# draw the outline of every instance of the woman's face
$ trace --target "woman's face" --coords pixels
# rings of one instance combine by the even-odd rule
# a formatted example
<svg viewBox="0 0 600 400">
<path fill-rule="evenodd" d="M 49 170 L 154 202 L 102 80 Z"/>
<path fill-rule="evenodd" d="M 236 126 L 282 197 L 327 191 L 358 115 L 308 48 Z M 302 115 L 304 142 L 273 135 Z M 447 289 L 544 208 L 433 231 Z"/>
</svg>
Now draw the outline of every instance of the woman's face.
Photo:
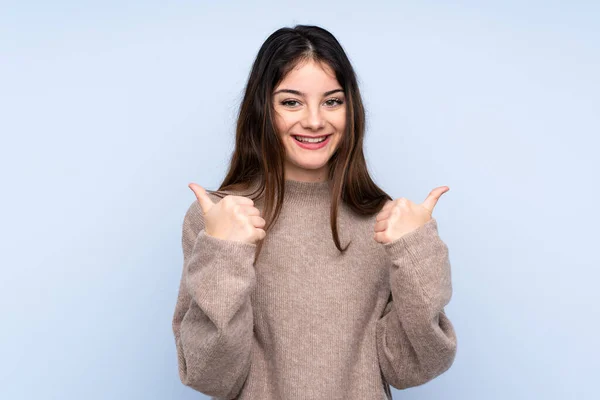
<svg viewBox="0 0 600 400">
<path fill-rule="evenodd" d="M 300 64 L 290 71 L 275 89 L 273 97 L 275 113 L 276 126 L 280 139 L 284 146 L 286 155 L 285 168 L 285 179 L 304 181 L 323 181 L 327 179 L 328 173 L 327 163 L 338 147 L 346 125 L 346 100 L 341 86 L 338 82 L 332 69 L 325 64 L 318 64 L 311 60 Z M 296 135 L 305 138 L 325 138 L 325 142 L 318 144 L 298 142 Z"/>
</svg>

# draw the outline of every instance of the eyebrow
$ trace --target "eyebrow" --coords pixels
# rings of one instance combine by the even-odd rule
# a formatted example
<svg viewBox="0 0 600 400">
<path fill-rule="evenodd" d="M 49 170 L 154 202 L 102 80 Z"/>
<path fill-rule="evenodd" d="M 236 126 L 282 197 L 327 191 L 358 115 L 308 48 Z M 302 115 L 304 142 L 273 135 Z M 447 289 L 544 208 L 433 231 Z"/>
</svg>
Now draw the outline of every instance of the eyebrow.
<svg viewBox="0 0 600 400">
<path fill-rule="evenodd" d="M 275 95 L 282 92 L 294 94 L 305 97 L 305 94 L 299 91 L 291 89 L 282 89 L 273 93 L 273 95 Z M 341 89 L 336 89 L 329 91 L 323 93 L 323 96 L 327 96 L 334 93 L 339 92 L 343 92 L 343 89 L 339 88 Z"/>
</svg>

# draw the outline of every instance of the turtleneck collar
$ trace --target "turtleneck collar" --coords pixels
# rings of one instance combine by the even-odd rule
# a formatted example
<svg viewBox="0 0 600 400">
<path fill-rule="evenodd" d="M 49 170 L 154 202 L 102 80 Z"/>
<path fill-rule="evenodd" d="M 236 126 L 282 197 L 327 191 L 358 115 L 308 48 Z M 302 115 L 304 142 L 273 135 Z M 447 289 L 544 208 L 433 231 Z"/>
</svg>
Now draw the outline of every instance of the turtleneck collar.
<svg viewBox="0 0 600 400">
<path fill-rule="evenodd" d="M 284 182 L 284 203 L 291 204 L 295 206 L 303 205 L 314 206 L 318 204 L 325 205 L 330 205 L 332 184 L 330 180 L 315 182 L 310 182 L 287 179 Z M 251 187 L 254 188 L 258 187 L 258 181 L 254 181 Z M 275 195 L 277 198 L 277 193 Z"/>
<path fill-rule="evenodd" d="M 310 182 L 300 181 L 289 179 L 284 180 L 284 187 L 285 191 L 284 196 L 284 204 L 288 204 L 296 206 L 304 205 L 313 207 L 317 205 L 329 205 L 331 198 L 331 181 Z"/>
<path fill-rule="evenodd" d="M 285 182 L 285 196 L 295 197 L 328 198 L 330 197 L 330 189 L 331 191 L 330 181 L 310 182 L 300 181 L 287 179 L 283 182 Z"/>
</svg>

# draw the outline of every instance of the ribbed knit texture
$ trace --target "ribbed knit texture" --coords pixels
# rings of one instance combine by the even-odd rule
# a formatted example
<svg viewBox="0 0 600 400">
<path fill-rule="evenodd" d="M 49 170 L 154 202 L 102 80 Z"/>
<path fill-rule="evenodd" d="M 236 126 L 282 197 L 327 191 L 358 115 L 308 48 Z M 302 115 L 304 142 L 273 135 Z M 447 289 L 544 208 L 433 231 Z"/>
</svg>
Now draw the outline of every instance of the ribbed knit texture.
<svg viewBox="0 0 600 400">
<path fill-rule="evenodd" d="M 390 400 L 389 385 L 401 389 L 424 384 L 449 369 L 455 358 L 457 343 L 455 331 L 444 311 L 452 296 L 451 272 L 447 246 L 439 237 L 435 218 L 391 243 L 381 244 L 373 239 L 376 215 L 366 217 L 357 215 L 343 203 L 338 218 L 341 245 L 352 242 L 344 255 L 335 246 L 330 226 L 330 187 L 328 182 L 303 182 L 286 180 L 283 208 L 277 222 L 268 233 L 256 265 L 252 266 L 256 245 L 215 238 L 205 233 L 203 213 L 197 200 L 191 204 L 183 220 L 182 241 L 184 264 L 173 321 L 173 329 L 178 357 L 179 373 L 182 383 L 218 400 L 307 400 Z M 254 205 L 262 211 L 263 201 L 259 198 Z M 209 194 L 214 203 L 221 199 Z"/>
</svg>

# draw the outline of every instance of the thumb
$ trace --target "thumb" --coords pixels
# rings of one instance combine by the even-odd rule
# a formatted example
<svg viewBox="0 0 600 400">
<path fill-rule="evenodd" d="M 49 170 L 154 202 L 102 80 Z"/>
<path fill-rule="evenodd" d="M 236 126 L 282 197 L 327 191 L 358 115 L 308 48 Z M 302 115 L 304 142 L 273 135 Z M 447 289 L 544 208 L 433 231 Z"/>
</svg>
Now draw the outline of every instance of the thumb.
<svg viewBox="0 0 600 400">
<path fill-rule="evenodd" d="M 428 210 L 430 214 L 434 211 L 433 210 L 437 203 L 441 195 L 450 190 L 450 188 L 446 186 L 441 186 L 443 187 L 438 187 L 432 190 L 428 196 L 422 204 L 422 206 Z"/>
<path fill-rule="evenodd" d="M 211 209 L 214 204 L 207 194 L 205 189 L 199 185 L 191 182 L 188 186 L 194 193 L 202 209 L 205 214 Z"/>
</svg>

